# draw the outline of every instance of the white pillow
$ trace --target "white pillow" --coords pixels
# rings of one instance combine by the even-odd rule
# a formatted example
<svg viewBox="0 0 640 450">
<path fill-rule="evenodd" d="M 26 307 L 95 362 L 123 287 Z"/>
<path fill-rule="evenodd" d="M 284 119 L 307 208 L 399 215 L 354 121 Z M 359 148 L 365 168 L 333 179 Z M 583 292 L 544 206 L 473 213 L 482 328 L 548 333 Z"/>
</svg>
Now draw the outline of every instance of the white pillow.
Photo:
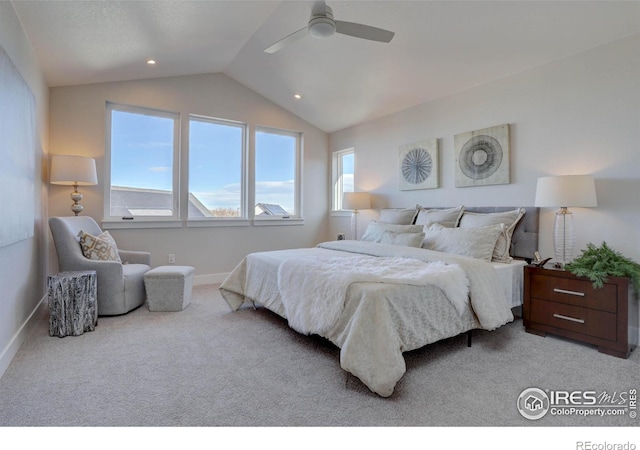
<svg viewBox="0 0 640 450">
<path fill-rule="evenodd" d="M 520 208 L 510 211 L 494 213 L 482 213 L 464 212 L 460 221 L 459 227 L 464 228 L 475 228 L 498 224 L 504 224 L 504 230 L 498 239 L 493 253 L 492 260 L 497 262 L 510 263 L 512 259 L 510 256 L 510 252 L 512 236 L 516 225 L 525 213 L 525 208 Z"/>
<path fill-rule="evenodd" d="M 417 233 L 408 233 L 396 232 L 387 230 L 383 232 L 383 234 L 380 243 L 387 244 L 397 245 L 420 248 L 422 246 L 425 236 L 425 232 Z"/>
<path fill-rule="evenodd" d="M 392 224 L 376 221 L 370 221 L 364 234 L 359 240 L 379 243 L 381 242 L 384 231 L 391 231 L 399 233 L 419 233 L 423 231 L 423 225 L 404 225 Z"/>
<path fill-rule="evenodd" d="M 81 248 L 83 255 L 88 259 L 94 260 L 113 261 L 121 262 L 118 251 L 117 246 L 115 241 L 108 231 L 105 231 L 98 236 L 94 236 L 81 230 L 78 235 Z"/>
<path fill-rule="evenodd" d="M 395 209 L 388 208 L 390 209 L 381 209 L 380 214 L 379 222 L 382 222 L 394 224 L 409 225 L 413 224 L 416 217 L 418 211 L 417 208 Z"/>
<path fill-rule="evenodd" d="M 445 227 L 439 224 L 433 224 L 424 226 L 425 237 L 423 247 L 427 249 L 471 257 L 491 262 L 493 251 L 499 236 L 503 232 L 504 225 L 499 224 L 478 228 L 451 228 Z"/>
<path fill-rule="evenodd" d="M 458 207 L 445 209 L 425 209 L 421 208 L 418 213 L 415 223 L 421 225 L 428 225 L 432 223 L 439 223 L 448 227 L 456 227 L 464 211 L 463 205 Z"/>
</svg>

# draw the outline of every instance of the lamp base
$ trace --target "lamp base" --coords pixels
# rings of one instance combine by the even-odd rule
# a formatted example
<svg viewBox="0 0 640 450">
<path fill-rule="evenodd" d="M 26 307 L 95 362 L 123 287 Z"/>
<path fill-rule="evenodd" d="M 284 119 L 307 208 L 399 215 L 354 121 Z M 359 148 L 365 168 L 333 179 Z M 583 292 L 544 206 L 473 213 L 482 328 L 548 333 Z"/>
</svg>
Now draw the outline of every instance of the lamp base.
<svg viewBox="0 0 640 450">
<path fill-rule="evenodd" d="M 357 233 L 358 235 L 358 217 L 359 211 L 354 209 L 351 218 L 351 235 L 353 240 L 358 240 Z"/>
<path fill-rule="evenodd" d="M 74 185 L 74 191 L 70 194 L 71 200 L 72 198 L 73 203 L 71 206 L 72 213 L 73 211 L 76 217 L 77 216 L 83 211 L 84 207 L 79 203 L 83 198 L 83 194 L 79 193 L 77 189 L 77 185 Z"/>
<path fill-rule="evenodd" d="M 561 210 L 556 213 L 554 224 L 554 253 L 556 262 L 553 267 L 562 268 L 572 260 L 575 246 L 575 236 L 573 219 L 573 215 L 566 207 L 562 207 Z"/>
</svg>

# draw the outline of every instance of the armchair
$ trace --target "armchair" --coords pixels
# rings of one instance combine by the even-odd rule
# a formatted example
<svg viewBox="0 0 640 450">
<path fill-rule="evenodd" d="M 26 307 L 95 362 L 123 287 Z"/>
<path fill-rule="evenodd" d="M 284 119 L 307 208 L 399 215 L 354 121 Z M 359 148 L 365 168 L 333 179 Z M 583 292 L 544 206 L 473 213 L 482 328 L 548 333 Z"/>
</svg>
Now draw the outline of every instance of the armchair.
<svg viewBox="0 0 640 450">
<path fill-rule="evenodd" d="M 117 315 L 124 314 L 144 304 L 146 297 L 144 282 L 144 274 L 151 269 L 150 265 L 151 257 L 149 252 L 117 250 L 122 262 L 90 260 L 83 255 L 79 241 L 78 233 L 82 231 L 97 236 L 103 232 L 91 217 L 83 216 L 71 216 L 69 217 L 53 217 L 49 219 L 49 226 L 54 240 L 60 271 L 95 270 L 97 274 L 97 299 L 99 315 Z"/>
</svg>

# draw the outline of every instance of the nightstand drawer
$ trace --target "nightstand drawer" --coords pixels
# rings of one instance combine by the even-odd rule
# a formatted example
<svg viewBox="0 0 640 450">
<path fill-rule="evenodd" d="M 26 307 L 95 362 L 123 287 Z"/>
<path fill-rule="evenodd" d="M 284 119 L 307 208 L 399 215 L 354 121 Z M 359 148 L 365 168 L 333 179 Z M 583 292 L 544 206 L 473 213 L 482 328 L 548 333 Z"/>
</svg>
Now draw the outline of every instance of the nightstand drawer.
<svg viewBox="0 0 640 450">
<path fill-rule="evenodd" d="M 604 339 L 612 341 L 616 341 L 617 331 L 617 318 L 616 314 L 591 309 L 577 306 L 543 300 L 536 298 L 531 298 L 531 321 Z"/>
<path fill-rule="evenodd" d="M 617 286 L 613 284 L 606 284 L 600 289 L 594 289 L 591 281 L 571 279 L 538 274 L 531 275 L 531 296 L 556 302 L 585 307 L 615 313 L 617 312 Z"/>
</svg>

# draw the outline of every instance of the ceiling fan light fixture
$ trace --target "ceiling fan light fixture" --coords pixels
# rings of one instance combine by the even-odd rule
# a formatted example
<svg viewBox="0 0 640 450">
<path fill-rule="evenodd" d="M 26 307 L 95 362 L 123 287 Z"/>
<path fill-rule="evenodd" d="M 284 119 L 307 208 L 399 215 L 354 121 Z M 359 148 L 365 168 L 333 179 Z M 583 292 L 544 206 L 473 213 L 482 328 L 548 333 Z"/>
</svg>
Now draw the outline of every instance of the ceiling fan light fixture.
<svg viewBox="0 0 640 450">
<path fill-rule="evenodd" d="M 310 35 L 315 38 L 326 38 L 332 36 L 335 32 L 336 27 L 335 23 L 332 19 L 325 17 L 318 17 L 311 20 L 308 25 L 308 30 Z"/>
</svg>

